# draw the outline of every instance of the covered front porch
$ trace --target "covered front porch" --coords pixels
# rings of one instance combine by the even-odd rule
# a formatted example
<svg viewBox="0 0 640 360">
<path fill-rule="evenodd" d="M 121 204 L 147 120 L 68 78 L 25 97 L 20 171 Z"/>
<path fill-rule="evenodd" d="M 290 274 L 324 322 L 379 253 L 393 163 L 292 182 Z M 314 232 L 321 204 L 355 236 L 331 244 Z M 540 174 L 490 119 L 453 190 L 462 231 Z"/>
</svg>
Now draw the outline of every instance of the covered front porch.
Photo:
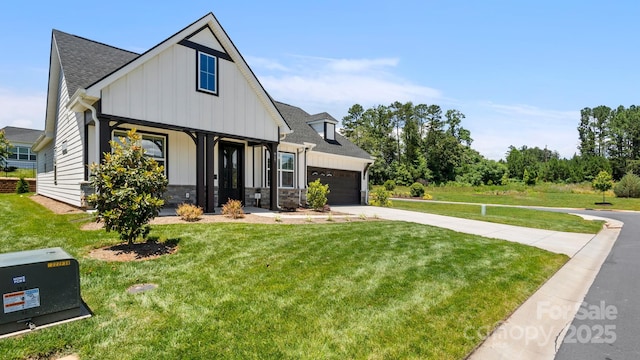
<svg viewBox="0 0 640 360">
<path fill-rule="evenodd" d="M 165 199 L 168 211 L 183 203 L 192 203 L 201 207 L 207 213 L 215 213 L 218 208 L 230 199 L 242 201 L 244 205 L 265 207 L 272 210 L 278 210 L 278 187 L 271 184 L 277 184 L 277 172 L 268 172 L 266 168 L 277 169 L 277 156 L 266 156 L 262 154 L 277 154 L 278 142 L 257 139 L 162 124 L 158 124 L 130 119 L 101 116 L 96 127 L 96 121 L 88 117 L 85 126 L 86 155 L 85 160 L 86 165 L 104 160 L 104 154 L 111 151 L 110 141 L 124 135 L 128 130 L 135 128 L 142 137 L 142 145 L 147 155 L 152 157 L 165 167 L 165 173 L 169 181 Z M 84 197 L 93 191 L 87 186 L 90 175 L 88 165 L 82 191 Z"/>
</svg>

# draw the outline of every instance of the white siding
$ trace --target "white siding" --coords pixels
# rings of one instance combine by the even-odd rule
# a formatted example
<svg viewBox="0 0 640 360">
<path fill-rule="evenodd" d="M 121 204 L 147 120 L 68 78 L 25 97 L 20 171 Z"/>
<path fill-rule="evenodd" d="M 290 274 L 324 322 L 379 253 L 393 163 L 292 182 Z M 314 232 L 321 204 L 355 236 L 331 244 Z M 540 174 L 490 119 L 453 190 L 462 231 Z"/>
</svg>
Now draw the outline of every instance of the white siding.
<svg viewBox="0 0 640 360">
<path fill-rule="evenodd" d="M 168 172 L 167 175 L 170 185 L 190 185 L 195 186 L 196 182 L 196 147 L 195 143 L 190 136 L 182 132 L 173 131 L 146 127 L 135 127 L 140 134 L 148 133 L 154 135 L 162 135 L 166 136 L 167 157 L 168 159 L 167 168 Z M 94 136 L 89 136 L 89 149 L 93 147 Z M 131 127 L 127 126 L 120 128 L 116 130 L 125 130 Z"/>
<path fill-rule="evenodd" d="M 36 189 L 36 193 L 43 194 L 42 190 L 44 190 L 53 183 L 53 142 L 52 142 L 38 152 L 37 162 Z"/>
<path fill-rule="evenodd" d="M 198 43 L 219 51 L 224 52 L 223 48 L 215 38 L 212 33 L 209 29 L 204 29 L 190 38 L 189 40 L 193 42 Z"/>
<path fill-rule="evenodd" d="M 44 162 L 38 162 L 43 165 L 42 172 L 37 175 L 37 192 L 42 195 L 77 206 L 81 206 L 81 193 L 80 184 L 84 179 L 83 137 L 84 117 L 82 113 L 75 113 L 66 107 L 69 97 L 64 76 L 61 75 L 59 83 L 58 102 L 56 118 L 56 126 L 52 148 L 48 147 L 39 153 L 45 153 L 53 159 L 53 163 L 57 169 L 55 178 L 53 169 L 46 168 L 47 172 L 44 172 Z"/>
<path fill-rule="evenodd" d="M 233 62 L 218 59 L 218 96 L 196 91 L 196 51 L 181 45 L 176 44 L 152 58 L 102 90 L 102 113 L 154 122 L 258 139 L 278 141 L 278 126 L 261 102 L 255 91 Z"/>
</svg>

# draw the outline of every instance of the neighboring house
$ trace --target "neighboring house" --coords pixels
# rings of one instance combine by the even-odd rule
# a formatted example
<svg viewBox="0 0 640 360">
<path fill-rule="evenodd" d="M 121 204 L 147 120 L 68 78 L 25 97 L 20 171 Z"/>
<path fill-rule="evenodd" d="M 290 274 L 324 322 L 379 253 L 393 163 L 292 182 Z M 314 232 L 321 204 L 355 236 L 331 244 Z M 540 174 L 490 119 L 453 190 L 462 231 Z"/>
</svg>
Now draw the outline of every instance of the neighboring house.
<svg viewBox="0 0 640 360">
<path fill-rule="evenodd" d="M 336 133 L 336 120 L 326 113 L 311 115 L 296 107 L 275 102 L 269 96 L 214 16 L 210 13 L 141 55 L 56 30 L 52 34 L 45 134 L 33 145 L 38 154 L 37 193 L 77 206 L 86 206 L 85 197 L 92 190 L 89 185 L 89 164 L 100 161 L 110 149 L 109 141 L 125 134 L 126 130 L 135 127 L 141 135 L 146 154 L 164 165 L 169 184 L 166 196 L 169 206 L 191 201 L 211 212 L 229 199 L 238 199 L 253 206 L 260 196 L 260 205 L 275 209 L 286 203 L 304 204 L 307 183 L 317 178 L 330 185 L 329 204 L 365 203 L 367 198 L 368 168 L 373 161 L 370 155 Z"/>
<path fill-rule="evenodd" d="M 44 131 L 17 127 L 8 126 L 0 130 L 5 132 L 5 137 L 11 145 L 9 149 L 10 153 L 6 160 L 6 166 L 27 169 L 35 169 L 36 165 L 37 155 L 31 148 L 36 141 L 43 133 Z"/>
</svg>

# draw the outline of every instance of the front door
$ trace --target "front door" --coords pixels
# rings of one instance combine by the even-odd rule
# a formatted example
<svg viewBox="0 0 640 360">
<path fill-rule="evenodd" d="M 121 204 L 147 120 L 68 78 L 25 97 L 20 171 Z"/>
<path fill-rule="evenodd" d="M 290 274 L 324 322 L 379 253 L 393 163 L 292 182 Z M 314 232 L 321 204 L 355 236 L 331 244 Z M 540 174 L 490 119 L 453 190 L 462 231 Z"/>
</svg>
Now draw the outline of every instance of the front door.
<svg viewBox="0 0 640 360">
<path fill-rule="evenodd" d="M 240 200 L 243 202 L 244 188 L 243 177 L 244 148 L 244 144 L 226 143 L 220 143 L 219 156 L 219 172 L 220 176 L 219 181 L 219 206 L 225 204 L 229 199 Z"/>
</svg>

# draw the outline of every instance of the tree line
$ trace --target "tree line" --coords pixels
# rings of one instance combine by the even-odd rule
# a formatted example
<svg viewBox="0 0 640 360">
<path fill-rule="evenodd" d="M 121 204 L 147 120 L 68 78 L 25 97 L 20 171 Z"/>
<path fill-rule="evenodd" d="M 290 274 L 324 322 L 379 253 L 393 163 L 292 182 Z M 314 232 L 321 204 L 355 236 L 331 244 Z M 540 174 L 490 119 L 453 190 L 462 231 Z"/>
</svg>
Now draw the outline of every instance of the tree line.
<svg viewBox="0 0 640 360">
<path fill-rule="evenodd" d="M 597 157 L 604 158 L 609 164 L 613 178 L 617 180 L 629 172 L 640 174 L 640 107 L 633 105 L 629 107 L 620 106 L 614 109 L 602 105 L 594 108 L 587 107 L 581 110 L 580 123 L 578 127 L 579 141 L 579 149 L 582 156 L 587 157 Z"/>
<path fill-rule="evenodd" d="M 432 105 L 395 102 L 387 106 L 380 105 L 365 109 L 359 104 L 353 105 L 343 119 L 341 133 L 350 140 L 376 158 L 375 163 L 370 168 L 369 178 L 372 183 L 381 184 L 391 178 L 401 185 L 409 185 L 415 182 L 426 182 L 444 183 L 454 181 L 473 183 L 498 183 L 506 171 L 505 165 L 485 158 L 471 147 L 473 141 L 470 131 L 461 125 L 466 115 L 455 109 L 444 110 L 438 105 Z"/>
<path fill-rule="evenodd" d="M 370 168 L 369 179 L 374 184 L 381 184 L 390 179 L 401 185 L 410 185 L 415 182 L 440 184 L 451 182 L 473 185 L 506 183 L 511 179 L 533 185 L 538 181 L 579 183 L 593 180 L 601 170 L 612 174 L 614 179 L 618 180 L 629 171 L 640 175 L 640 108 L 635 106 L 612 109 L 605 106 L 583 109 L 577 130 L 580 142 L 579 153 L 568 159 L 560 157 L 557 151 L 524 145 L 520 147 L 510 146 L 507 150 L 505 158 L 498 161 L 487 159 L 471 147 L 473 141 L 470 131 L 461 125 L 466 115 L 455 109 L 444 110 L 438 105 L 414 104 L 410 102 L 402 103 L 397 101 L 389 105 L 379 105 L 366 109 L 358 104 L 353 105 L 343 119 L 341 133 L 377 159 Z"/>
</svg>

